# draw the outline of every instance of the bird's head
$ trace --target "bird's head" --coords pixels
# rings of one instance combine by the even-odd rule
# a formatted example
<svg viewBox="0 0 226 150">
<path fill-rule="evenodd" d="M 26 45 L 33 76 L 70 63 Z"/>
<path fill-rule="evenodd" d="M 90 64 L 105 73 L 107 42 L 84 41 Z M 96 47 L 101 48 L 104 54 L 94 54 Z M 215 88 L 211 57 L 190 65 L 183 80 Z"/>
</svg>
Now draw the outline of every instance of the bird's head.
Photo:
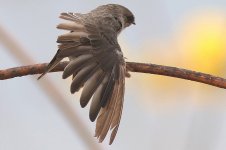
<svg viewBox="0 0 226 150">
<path fill-rule="evenodd" d="M 131 25 L 132 24 L 136 25 L 135 24 L 135 18 L 132 12 L 127 8 L 121 5 L 115 4 L 106 4 L 108 5 L 103 5 L 98 7 L 97 10 L 99 10 L 104 14 L 109 14 L 107 15 L 111 14 L 117 22 L 121 25 L 121 29 L 119 30 L 122 30 L 127 27 Z"/>
<path fill-rule="evenodd" d="M 123 6 L 116 4 L 107 4 L 109 5 L 104 5 L 109 8 L 109 12 L 110 10 L 114 16 L 115 17 L 117 17 L 114 19 L 118 19 L 121 22 L 122 26 L 122 28 L 125 28 L 131 25 L 131 24 L 135 24 L 135 18 L 132 12 L 127 8 Z"/>
</svg>

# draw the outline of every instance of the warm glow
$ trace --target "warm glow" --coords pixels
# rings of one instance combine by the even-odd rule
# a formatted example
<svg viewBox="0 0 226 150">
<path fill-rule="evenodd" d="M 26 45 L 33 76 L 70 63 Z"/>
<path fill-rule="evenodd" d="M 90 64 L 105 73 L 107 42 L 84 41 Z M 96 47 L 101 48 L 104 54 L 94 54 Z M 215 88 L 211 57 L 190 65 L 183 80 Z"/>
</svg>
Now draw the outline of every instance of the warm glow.
<svg viewBox="0 0 226 150">
<path fill-rule="evenodd" d="M 226 61 L 226 18 L 222 12 L 208 11 L 200 11 L 198 12 L 193 12 L 192 15 L 184 16 L 183 24 L 178 24 L 177 31 L 176 33 L 172 33 L 172 36 L 168 40 L 164 39 L 160 39 L 155 42 L 148 42 L 142 46 L 142 56 L 140 62 L 148 62 L 183 68 L 204 72 L 221 76 L 225 73 Z M 205 85 L 179 79 L 160 76 L 152 75 L 143 75 L 139 74 L 139 76 L 133 76 L 133 79 L 137 80 L 137 84 L 142 91 L 144 97 L 155 97 L 153 100 L 147 99 L 147 103 L 152 102 L 151 105 L 157 104 L 159 103 L 161 107 L 163 107 L 163 103 L 167 105 L 173 105 L 173 100 L 179 99 L 177 100 L 183 101 L 184 93 L 187 93 L 186 97 L 191 96 L 199 89 L 200 85 L 206 86 Z M 205 99 L 205 103 L 207 98 L 202 98 Z M 176 95 L 179 98 L 175 98 Z"/>
<path fill-rule="evenodd" d="M 184 50 L 184 56 L 187 61 L 185 62 L 188 67 L 192 69 L 209 73 L 220 74 L 222 73 L 222 70 L 225 65 L 224 64 L 226 57 L 226 17 L 221 12 L 208 11 L 202 12 L 192 16 L 190 20 L 189 18 L 185 23 L 184 31 L 181 32 L 181 37 L 182 37 L 180 42 L 181 46 L 180 48 Z"/>
</svg>

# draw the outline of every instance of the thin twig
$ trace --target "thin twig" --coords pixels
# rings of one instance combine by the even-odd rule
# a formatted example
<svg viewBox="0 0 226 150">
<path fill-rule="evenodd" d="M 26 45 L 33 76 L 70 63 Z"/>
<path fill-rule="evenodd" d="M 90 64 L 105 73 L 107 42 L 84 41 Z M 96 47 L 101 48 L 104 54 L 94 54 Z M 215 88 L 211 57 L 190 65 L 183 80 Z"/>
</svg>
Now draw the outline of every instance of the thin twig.
<svg viewBox="0 0 226 150">
<path fill-rule="evenodd" d="M 226 89 L 226 79 L 219 77 L 214 76 L 212 75 L 199 72 L 173 67 L 159 65 L 153 64 L 139 63 L 131 62 L 127 62 L 127 70 L 131 72 L 138 72 L 143 73 L 156 74 L 160 75 L 167 76 L 184 79 L 198 82 L 210 85 L 217 87 Z M 4 70 L 0 70 L 0 80 L 10 79 L 11 78 L 29 75 L 39 74 L 43 73 L 46 68 L 48 64 L 49 63 L 44 63 L 42 64 L 38 64 L 26 66 L 12 68 Z M 68 62 L 61 62 L 56 68 L 51 71 L 52 72 L 56 72 L 63 71 Z"/>
</svg>

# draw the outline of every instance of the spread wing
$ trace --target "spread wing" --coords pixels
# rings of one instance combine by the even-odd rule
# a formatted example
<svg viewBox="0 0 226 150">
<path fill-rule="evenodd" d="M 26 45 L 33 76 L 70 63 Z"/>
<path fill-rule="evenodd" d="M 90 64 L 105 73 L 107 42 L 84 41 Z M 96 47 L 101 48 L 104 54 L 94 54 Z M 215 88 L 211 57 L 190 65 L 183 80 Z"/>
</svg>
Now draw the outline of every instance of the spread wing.
<svg viewBox="0 0 226 150">
<path fill-rule="evenodd" d="M 91 121 L 95 121 L 97 117 L 95 136 L 99 139 L 99 143 L 103 141 L 108 131 L 112 129 L 110 143 L 112 143 L 116 135 L 120 122 L 123 105 L 125 78 L 125 62 L 119 45 L 117 41 L 117 33 L 105 24 L 104 20 L 98 22 L 89 18 L 85 18 L 82 14 L 72 13 L 62 13 L 60 18 L 70 21 L 58 25 L 57 28 L 67 30 L 71 31 L 70 32 L 59 36 L 57 42 L 60 43 L 58 52 L 57 53 L 50 63 L 46 71 L 41 77 L 56 66 L 63 58 L 68 57 L 70 58 L 70 62 L 65 68 L 63 74 L 64 79 L 72 75 L 74 76 L 71 85 L 71 93 L 74 93 L 83 87 L 82 93 L 80 99 L 80 103 L 82 107 L 85 107 L 91 99 L 89 115 Z"/>
</svg>

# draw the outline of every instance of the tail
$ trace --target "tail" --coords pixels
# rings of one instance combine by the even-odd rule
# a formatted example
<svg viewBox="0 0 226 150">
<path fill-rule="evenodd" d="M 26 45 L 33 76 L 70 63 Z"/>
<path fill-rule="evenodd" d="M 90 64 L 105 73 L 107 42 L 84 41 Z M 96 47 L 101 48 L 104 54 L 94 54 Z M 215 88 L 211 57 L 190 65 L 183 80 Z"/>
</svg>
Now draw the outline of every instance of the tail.
<svg viewBox="0 0 226 150">
<path fill-rule="evenodd" d="M 41 79 L 44 75 L 51 71 L 62 59 L 63 58 L 59 58 L 58 55 L 60 50 L 59 49 L 53 58 L 48 65 L 46 69 L 37 79 L 37 80 Z"/>
</svg>

